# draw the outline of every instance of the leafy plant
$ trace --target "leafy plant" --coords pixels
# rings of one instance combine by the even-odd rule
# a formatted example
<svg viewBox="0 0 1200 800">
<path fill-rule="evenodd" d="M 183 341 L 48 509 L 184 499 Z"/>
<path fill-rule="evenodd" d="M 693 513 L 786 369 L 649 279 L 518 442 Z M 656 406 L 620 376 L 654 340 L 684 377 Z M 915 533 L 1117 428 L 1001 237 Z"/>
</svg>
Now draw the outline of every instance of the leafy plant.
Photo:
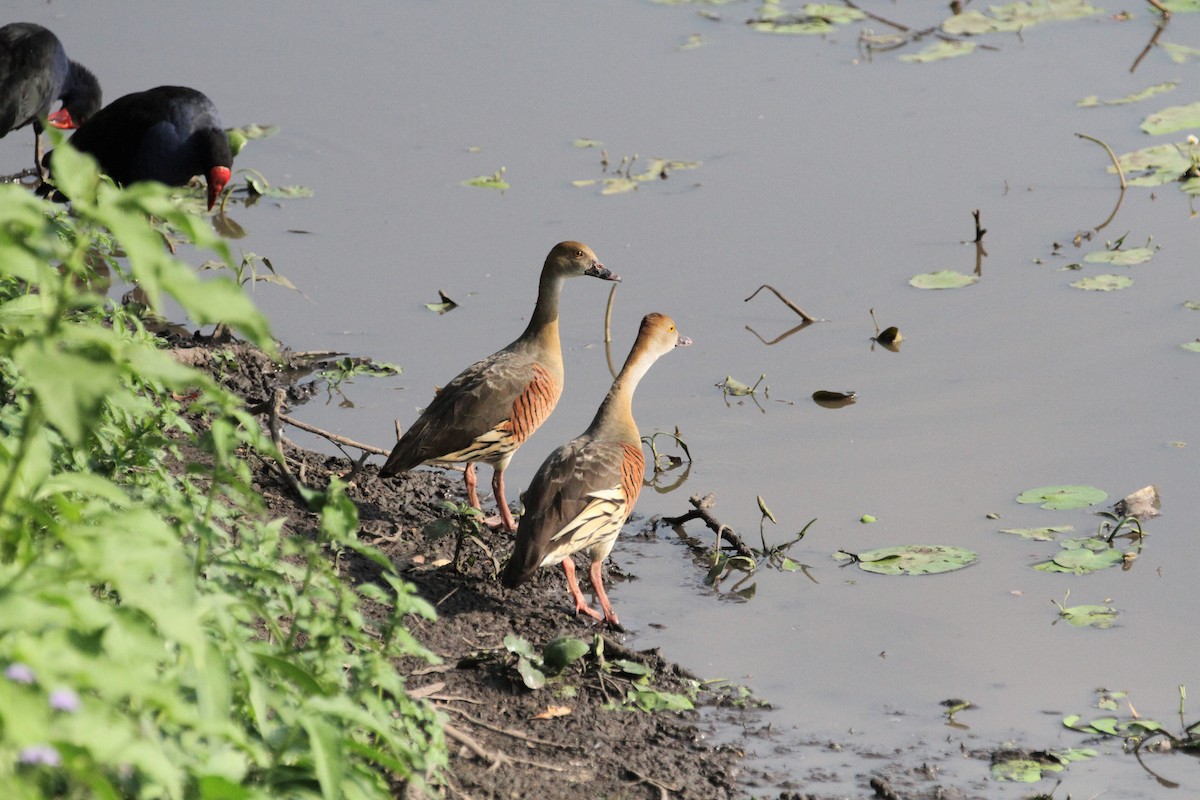
<svg viewBox="0 0 1200 800">
<path fill-rule="evenodd" d="M 225 322 L 268 351 L 273 348 L 267 325 L 235 281 L 221 275 L 206 281 L 168 252 L 150 217 L 163 220 L 232 267 L 230 251 L 205 220 L 172 201 L 170 191 L 149 182 L 120 190 L 99 178 L 93 162 L 57 142 L 56 173 L 72 201 L 70 214 L 13 185 L 0 186 L 0 618 L 0 782 L 12 797 L 216 798 L 319 797 L 389 798 L 394 780 L 416 783 L 434 779 L 447 760 L 439 720 L 428 706 L 409 697 L 393 661 L 402 656 L 432 658 L 404 628 L 405 615 L 433 615 L 387 561 L 358 543 L 356 510 L 337 483 L 311 495 L 319 524 L 311 536 L 292 535 L 266 515 L 242 455 L 280 458 L 256 420 L 210 378 L 175 361 L 134 315 L 107 298 L 96 264 L 141 287 L 149 310 L 164 315 L 170 300 L 198 324 Z M 381 581 L 355 589 L 339 579 L 330 551 L 356 551 L 379 563 Z M 362 610 L 365 598 L 384 610 L 369 619 Z"/>
</svg>

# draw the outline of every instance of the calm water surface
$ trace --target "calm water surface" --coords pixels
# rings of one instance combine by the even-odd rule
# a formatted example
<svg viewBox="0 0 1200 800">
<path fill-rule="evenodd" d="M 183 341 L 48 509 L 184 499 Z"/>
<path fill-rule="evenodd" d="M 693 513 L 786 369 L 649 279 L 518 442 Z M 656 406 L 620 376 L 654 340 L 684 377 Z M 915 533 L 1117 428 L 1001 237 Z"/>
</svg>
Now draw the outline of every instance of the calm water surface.
<svg viewBox="0 0 1200 800">
<path fill-rule="evenodd" d="M 1136 127 L 1148 112 L 1197 101 L 1196 62 L 1174 64 L 1158 49 L 1129 71 L 1154 29 L 1141 3 L 1128 23 L 1107 15 L 988 40 L 1001 50 L 928 65 L 861 59 L 854 42 L 864 24 L 825 39 L 766 36 L 743 25 L 756 4 L 663 6 L 644 2 L 412 2 L 313 10 L 283 3 L 10 2 L 8 15 L 52 26 L 73 56 L 101 75 L 107 99 L 162 83 L 193 85 L 216 100 L 226 124 L 276 123 L 283 133 L 249 148 L 239 160 L 277 183 L 312 186 L 316 196 L 234 213 L 250 234 L 236 246 L 268 257 L 304 294 L 261 285 L 255 296 L 291 348 L 336 349 L 403 365 L 399 379 L 354 382 L 341 397 L 296 410 L 299 417 L 358 440 L 387 445 L 396 419 L 408 425 L 436 385 L 519 334 L 532 306 L 540 261 L 557 240 L 583 239 L 623 278 L 613 318 L 614 360 L 623 359 L 642 314 L 668 312 L 697 344 L 662 359 L 643 383 L 634 409 L 644 432 L 680 428 L 696 460 L 685 483 L 673 493 L 643 492 L 640 514 L 682 514 L 691 493 L 716 493 L 716 515 L 755 542 L 760 494 L 781 522 L 768 535 L 781 542 L 814 517 L 819 520 L 792 553 L 817 579 L 762 570 L 750 602 L 712 592 L 677 533 L 619 543 L 613 559 L 635 578 L 610 592 L 636 648 L 656 647 L 705 676 L 743 681 L 774 705 L 771 740 L 721 733 L 804 782 L 820 771 L 838 776 L 810 790 L 859 796 L 881 753 L 908 767 L 934 760 L 946 782 L 983 797 L 1023 797 L 1035 788 L 990 782 L 985 763 L 958 757 L 959 748 L 1085 746 L 1085 737 L 1060 728 L 1062 713 L 1090 714 L 1096 687 L 1129 691 L 1140 714 L 1175 725 L 1179 683 L 1200 694 L 1200 651 L 1195 626 L 1200 507 L 1199 357 L 1178 347 L 1200 336 L 1200 314 L 1181 305 L 1199 299 L 1197 222 L 1177 188 L 1129 189 L 1113 223 L 1078 251 L 1071 237 L 1104 221 L 1118 196 L 1104 151 L 1072 134 L 1090 133 L 1124 153 L 1154 142 Z M 1030 570 L 1056 547 L 997 534 L 998 528 L 1070 524 L 1086 534 L 1096 518 L 1015 504 L 1020 490 L 1059 482 L 1097 485 L 1114 499 L 1151 482 L 1161 486 L 1165 506 L 1135 567 L 1076 578 Z M 562 305 L 568 384 L 556 414 L 514 459 L 508 485 L 523 488 L 547 451 L 585 428 L 610 381 L 601 334 L 606 284 L 571 282 Z M 1196 760 L 1161 756 L 1151 763 L 1183 787 L 1165 790 L 1107 741 L 1101 758 L 1068 768 L 1056 796 L 1187 797 L 1200 790 Z M 830 554 L 907 543 L 954 544 L 980 552 L 977 566 L 941 577 L 891 579 L 839 567 Z M 625 195 L 607 197 L 571 182 L 602 177 L 599 151 L 571 146 L 581 136 L 602 141 L 613 164 L 630 155 L 703 162 Z M 1136 285 L 1118 293 L 1079 292 L 1063 267 L 1126 233 L 1128 247 L 1150 240 L 1162 250 L 1144 266 L 1084 269 L 1085 275 L 1128 270 Z M 978 285 L 951 292 L 920 292 L 906 283 L 917 272 L 974 269 L 972 209 L 981 209 L 987 253 Z M 1070 604 L 1111 602 L 1122 613 L 1111 631 L 1056 626 L 1054 605 L 1070 589 Z M 767 347 L 747 327 L 772 340 L 798 320 L 771 296 L 742 300 L 768 282 L 815 316 L 831 319 Z M 1167 79 L 1181 81 L 1176 91 L 1130 107 L 1076 109 L 1082 96 L 1121 97 Z M 750 384 L 765 372 L 770 400 L 727 406 L 715 385 L 728 375 Z M 936 24 L 942 4 L 864 3 L 914 27 Z M 871 310 L 906 336 L 898 354 L 870 347 Z M 1162 41 L 1200 43 L 1200 15 L 1176 15 Z M 808 400 L 815 389 L 857 390 L 856 405 L 831 411 Z M 0 146 L 0 172 L 24 168 L 28 141 L 17 135 Z M 504 194 L 460 185 L 503 166 L 512 188 Z M 978 705 L 947 728 L 939 700 L 960 696 Z M 441 289 L 462 305 L 443 317 L 424 310 Z M 707 544 L 712 534 L 693 522 L 686 533 Z M 695 33 L 705 45 L 679 49 Z"/>
</svg>

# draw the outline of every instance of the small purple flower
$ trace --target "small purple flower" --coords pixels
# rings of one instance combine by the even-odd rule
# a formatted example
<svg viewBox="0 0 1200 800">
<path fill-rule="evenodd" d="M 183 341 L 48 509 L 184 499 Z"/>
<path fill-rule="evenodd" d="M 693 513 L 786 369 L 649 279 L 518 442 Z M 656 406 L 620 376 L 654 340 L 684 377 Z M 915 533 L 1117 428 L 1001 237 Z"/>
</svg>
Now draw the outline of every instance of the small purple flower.
<svg viewBox="0 0 1200 800">
<path fill-rule="evenodd" d="M 68 713 L 74 713 L 80 709 L 80 699 L 77 693 L 73 690 L 69 688 L 60 688 L 51 692 L 49 696 L 49 702 L 51 709 Z"/>
<path fill-rule="evenodd" d="M 42 765 L 52 767 L 61 766 L 61 757 L 59 753 L 53 746 L 43 744 L 26 747 L 20 751 L 18 758 L 20 764 L 33 766 Z"/>
<path fill-rule="evenodd" d="M 29 665 L 15 661 L 6 668 L 4 674 L 6 678 L 16 683 L 29 684 L 33 684 L 36 679 L 33 670 Z"/>
</svg>

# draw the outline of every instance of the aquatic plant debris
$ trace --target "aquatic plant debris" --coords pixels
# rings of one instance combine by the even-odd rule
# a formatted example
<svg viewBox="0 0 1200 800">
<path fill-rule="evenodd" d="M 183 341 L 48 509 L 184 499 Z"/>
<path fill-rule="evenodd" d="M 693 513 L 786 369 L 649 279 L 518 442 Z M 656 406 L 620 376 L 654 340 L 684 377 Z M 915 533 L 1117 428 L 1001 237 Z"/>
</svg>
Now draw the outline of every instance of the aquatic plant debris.
<svg viewBox="0 0 1200 800">
<path fill-rule="evenodd" d="M 1019 536 L 1024 539 L 1036 541 L 1055 541 L 1058 533 L 1070 532 L 1074 530 L 1073 526 L 1067 525 L 1065 526 L 1050 526 L 1034 528 L 1001 529 L 1000 532 Z"/>
<path fill-rule="evenodd" d="M 501 166 L 496 172 L 489 176 L 479 176 L 462 181 L 462 185 L 475 187 L 496 189 L 502 192 L 510 188 L 510 184 L 503 178 L 507 167 Z"/>
<path fill-rule="evenodd" d="M 916 575 L 937 574 L 957 570 L 969 566 L 978 560 L 978 554 L 963 547 L 940 545 L 906 545 L 880 548 L 855 554 L 840 550 L 832 556 L 838 560 L 850 560 L 864 571 L 887 575 Z"/>
</svg>

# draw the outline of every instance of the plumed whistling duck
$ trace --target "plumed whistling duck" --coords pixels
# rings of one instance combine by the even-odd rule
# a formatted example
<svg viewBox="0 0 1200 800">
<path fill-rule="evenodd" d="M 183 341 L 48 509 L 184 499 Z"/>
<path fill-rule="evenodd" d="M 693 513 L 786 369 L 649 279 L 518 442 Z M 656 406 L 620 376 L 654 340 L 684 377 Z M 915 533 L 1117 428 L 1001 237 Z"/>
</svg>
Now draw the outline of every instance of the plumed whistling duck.
<svg viewBox="0 0 1200 800">
<path fill-rule="evenodd" d="M 517 527 L 506 501 L 503 473 L 516 450 L 549 416 L 562 393 L 564 373 L 559 333 L 558 308 L 562 284 L 570 278 L 586 275 L 616 282 L 621 279 L 603 266 L 589 247 L 573 240 L 557 244 L 548 254 L 541 272 L 537 302 L 525 331 L 507 347 L 469 366 L 441 389 L 415 422 L 401 437 L 379 473 L 383 477 L 395 476 L 422 464 L 466 462 L 464 479 L 470 505 L 479 509 L 474 462 L 490 464 L 494 471 L 492 485 L 504 529 L 512 532 Z"/>
<path fill-rule="evenodd" d="M 0 139 L 10 132 L 32 123 L 35 135 L 35 162 L 40 172 L 42 168 L 42 131 L 46 122 L 55 127 L 67 129 L 77 127 L 98 111 L 101 105 L 101 88 L 95 76 L 84 67 L 68 59 L 62 44 L 55 34 L 40 25 L 18 22 L 0 26 Z M 61 98 L 63 107 L 51 114 L 51 106 Z"/>
<path fill-rule="evenodd" d="M 95 157 L 103 171 L 121 186 L 151 179 L 174 187 L 185 185 L 196 175 L 204 175 L 207 182 L 207 203 L 210 210 L 231 177 L 232 156 L 229 140 L 213 103 L 205 94 L 191 88 L 175 86 L 160 86 L 146 91 L 125 95 L 102 109 L 80 127 L 70 140 L 74 147 Z"/>
<path fill-rule="evenodd" d="M 602 586 L 602 561 L 608 556 L 621 529 L 636 503 L 644 477 L 645 462 L 640 435 L 632 413 L 632 396 L 639 381 L 658 358 L 676 347 L 691 345 L 691 340 L 680 335 L 670 317 L 655 312 L 644 317 L 630 354 L 586 432 L 554 451 L 541 465 L 524 496 L 525 511 L 517 531 L 516 544 L 501 576 L 502 585 L 512 589 L 529 579 L 539 567 L 562 564 L 577 613 L 581 611 L 615 628 L 621 627 Z M 572 554 L 587 549 L 591 560 L 589 575 L 603 613 L 597 612 L 586 602 L 577 583 Z"/>
</svg>

